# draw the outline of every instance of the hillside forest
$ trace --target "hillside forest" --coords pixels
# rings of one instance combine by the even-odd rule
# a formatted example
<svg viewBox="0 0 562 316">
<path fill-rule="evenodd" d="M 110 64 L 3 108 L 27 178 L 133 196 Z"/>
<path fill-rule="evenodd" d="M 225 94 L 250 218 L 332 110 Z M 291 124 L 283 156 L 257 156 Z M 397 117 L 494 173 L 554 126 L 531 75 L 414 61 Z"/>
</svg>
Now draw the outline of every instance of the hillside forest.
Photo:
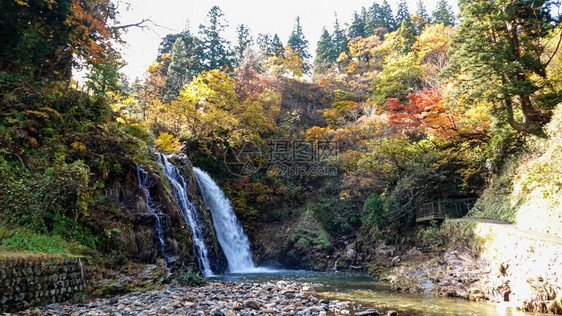
<svg viewBox="0 0 562 316">
<path fill-rule="evenodd" d="M 362 249 L 384 244 L 422 243 L 435 247 L 446 242 L 439 238 L 437 223 L 416 226 L 416 208 L 439 200 L 452 218 L 467 215 L 455 213 L 455 200 L 471 201 L 470 216 L 541 226 L 539 230 L 560 236 L 562 89 L 562 30 L 557 2 L 542 0 L 459 0 L 460 13 L 456 16 L 446 0 L 440 0 L 435 11 L 429 13 L 422 0 L 412 9 L 402 0 L 394 13 L 387 0 L 374 2 L 370 7 L 357 8 L 350 21 L 336 16 L 318 39 L 305 38 L 299 16 L 295 18 L 290 37 L 284 43 L 277 34 L 260 34 L 244 25 L 228 25 L 228 18 L 217 5 L 209 9 L 205 23 L 194 29 L 163 36 L 156 58 L 141 79 L 131 80 L 119 71 L 126 62 L 116 48 L 124 31 L 146 24 L 123 25 L 116 18 L 119 7 L 111 0 L 0 0 L 0 247 L 4 250 L 87 254 L 101 267 L 118 268 L 141 260 L 129 250 L 135 230 L 125 209 L 136 203 L 129 193 L 138 189 L 135 164 L 156 170 L 155 153 L 184 153 L 193 165 L 209 172 L 226 193 L 252 244 L 256 260 L 275 261 L 283 265 L 325 270 L 331 265 L 324 255 L 336 253 L 353 241 Z M 519 212 L 531 196 L 546 201 L 546 207 Z M 236 28 L 237 39 L 231 43 L 224 37 L 227 28 Z M 78 69 L 87 73 L 80 83 L 73 75 Z M 316 50 L 311 52 L 308 41 L 317 41 Z"/>
</svg>

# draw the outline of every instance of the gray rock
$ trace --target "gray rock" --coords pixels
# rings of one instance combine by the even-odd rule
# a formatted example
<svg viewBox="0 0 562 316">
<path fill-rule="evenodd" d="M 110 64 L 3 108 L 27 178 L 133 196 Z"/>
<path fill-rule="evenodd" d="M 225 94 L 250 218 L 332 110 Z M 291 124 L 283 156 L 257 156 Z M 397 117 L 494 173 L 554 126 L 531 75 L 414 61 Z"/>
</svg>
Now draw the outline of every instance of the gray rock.
<svg viewBox="0 0 562 316">
<path fill-rule="evenodd" d="M 52 303 L 54 304 L 49 304 L 44 307 L 48 310 L 51 310 L 62 311 L 62 310 L 61 306 L 57 303 Z"/>
<path fill-rule="evenodd" d="M 245 301 L 244 304 L 246 306 L 253 309 L 258 310 L 260 309 L 260 304 L 256 301 L 252 299 L 249 299 Z"/>
<path fill-rule="evenodd" d="M 358 316 L 378 316 L 380 315 L 378 311 L 374 309 L 370 309 L 365 311 L 360 312 L 356 312 L 355 315 Z"/>
<path fill-rule="evenodd" d="M 210 315 L 213 316 L 225 316 L 224 312 L 218 309 L 212 309 Z"/>
</svg>

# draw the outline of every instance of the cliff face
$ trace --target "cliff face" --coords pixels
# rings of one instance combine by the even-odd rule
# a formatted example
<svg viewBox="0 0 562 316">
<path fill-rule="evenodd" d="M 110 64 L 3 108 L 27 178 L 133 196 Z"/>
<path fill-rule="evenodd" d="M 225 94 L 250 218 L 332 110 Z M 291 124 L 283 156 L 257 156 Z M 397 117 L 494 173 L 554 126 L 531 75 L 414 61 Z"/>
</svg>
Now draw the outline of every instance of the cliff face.
<svg viewBox="0 0 562 316">
<path fill-rule="evenodd" d="M 204 240 L 209 252 L 208 254 L 213 272 L 218 273 L 225 273 L 228 265 L 227 260 L 221 247 L 217 239 L 211 213 L 205 204 L 198 185 L 193 169 L 193 165 L 186 155 L 182 154 L 176 154 L 170 157 L 170 161 L 180 170 L 188 186 L 188 195 L 189 199 L 193 204 L 197 210 L 199 219 L 198 224 L 201 228 Z"/>
<path fill-rule="evenodd" d="M 157 213 L 161 223 L 166 246 L 162 255 L 159 241 L 154 230 L 156 219 L 148 210 L 144 193 L 139 187 L 139 181 L 135 165 L 124 165 L 124 176 L 120 179 L 113 179 L 109 189 L 110 201 L 114 203 L 117 208 L 118 217 L 114 219 L 112 234 L 107 246 L 109 252 L 121 252 L 120 257 L 143 263 L 154 263 L 157 259 L 165 256 L 171 258 L 174 263 L 182 263 L 195 266 L 196 261 L 193 255 L 190 229 L 183 224 L 183 219 L 175 201 L 173 193 L 165 184 L 167 179 L 161 177 L 158 165 L 143 166 L 148 175 L 148 180 L 146 185 L 152 200 L 151 207 Z"/>
<path fill-rule="evenodd" d="M 111 236 L 108 240 L 107 249 L 109 253 L 115 253 L 116 261 L 123 261 L 127 259 L 142 263 L 154 263 L 160 258 L 164 258 L 168 263 L 168 267 L 172 269 L 179 266 L 191 266 L 195 271 L 199 270 L 193 249 L 191 229 L 184 219 L 177 203 L 172 186 L 158 164 L 154 163 L 141 166 L 148 174 L 148 180 L 146 184 L 151 200 L 150 207 L 157 214 L 161 224 L 165 242 L 164 253 L 162 253 L 160 241 L 155 232 L 156 219 L 147 207 L 145 194 L 139 187 L 139 181 L 135 164 L 124 166 L 123 177 L 112 179 L 108 189 L 109 201 L 116 206 L 116 216 L 110 219 L 112 223 Z M 190 201 L 194 204 L 202 219 L 199 224 L 202 228 L 205 242 L 209 250 L 209 257 L 213 271 L 220 273 L 225 272 L 227 265 L 227 261 L 217 241 L 210 213 L 203 201 L 192 168 L 191 162 L 183 155 L 175 155 L 171 160 L 179 168 L 188 184 L 188 193 Z"/>
</svg>

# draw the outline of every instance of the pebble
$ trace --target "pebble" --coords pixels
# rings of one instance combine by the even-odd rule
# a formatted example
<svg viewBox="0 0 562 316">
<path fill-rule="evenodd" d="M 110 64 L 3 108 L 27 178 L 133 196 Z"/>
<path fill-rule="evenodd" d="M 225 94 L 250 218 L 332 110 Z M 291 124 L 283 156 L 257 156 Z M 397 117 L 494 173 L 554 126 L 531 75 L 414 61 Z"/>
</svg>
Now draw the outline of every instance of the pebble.
<svg viewBox="0 0 562 316">
<path fill-rule="evenodd" d="M 362 306 L 349 301 L 330 300 L 318 297 L 313 285 L 305 283 L 279 281 L 260 284 L 256 283 L 212 283 L 199 287 L 195 287 L 137 292 L 104 299 L 95 299 L 85 304 L 51 304 L 46 306 L 44 310 L 51 314 L 84 316 L 97 315 L 137 315 L 204 315 L 208 316 L 271 315 L 324 316 L 329 313 L 333 315 L 385 315 L 373 310 L 364 310 Z M 20 313 L 20 315 L 40 315 L 39 309 L 31 309 Z M 395 311 L 389 311 L 387 315 L 396 315 Z"/>
</svg>

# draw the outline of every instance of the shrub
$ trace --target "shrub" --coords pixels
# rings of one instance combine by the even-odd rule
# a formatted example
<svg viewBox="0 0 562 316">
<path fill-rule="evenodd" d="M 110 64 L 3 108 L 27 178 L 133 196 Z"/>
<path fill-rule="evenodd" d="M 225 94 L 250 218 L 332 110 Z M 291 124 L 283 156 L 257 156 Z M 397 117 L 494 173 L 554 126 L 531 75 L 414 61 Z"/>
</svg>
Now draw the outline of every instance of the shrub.
<svg viewBox="0 0 562 316">
<path fill-rule="evenodd" d="M 443 247 L 445 244 L 445 240 L 440 228 L 436 221 L 431 221 L 429 226 L 419 229 L 417 235 L 418 240 L 424 245 L 430 246 L 435 249 L 436 248 Z"/>
<path fill-rule="evenodd" d="M 175 272 L 174 279 L 179 285 L 184 286 L 199 286 L 207 283 L 207 279 L 198 272 L 193 271 L 192 267 L 183 267 Z"/>
<path fill-rule="evenodd" d="M 386 221 L 383 215 L 384 211 L 384 207 L 383 202 L 381 198 L 378 194 L 374 193 L 365 200 L 363 208 L 363 220 L 362 218 L 363 223 L 372 226 L 374 225 L 381 229 L 386 225 Z"/>
<path fill-rule="evenodd" d="M 182 148 L 182 146 L 178 138 L 177 138 L 170 134 L 165 132 L 161 132 L 159 136 L 155 141 L 155 143 L 159 150 L 163 152 L 180 152 Z"/>
</svg>

